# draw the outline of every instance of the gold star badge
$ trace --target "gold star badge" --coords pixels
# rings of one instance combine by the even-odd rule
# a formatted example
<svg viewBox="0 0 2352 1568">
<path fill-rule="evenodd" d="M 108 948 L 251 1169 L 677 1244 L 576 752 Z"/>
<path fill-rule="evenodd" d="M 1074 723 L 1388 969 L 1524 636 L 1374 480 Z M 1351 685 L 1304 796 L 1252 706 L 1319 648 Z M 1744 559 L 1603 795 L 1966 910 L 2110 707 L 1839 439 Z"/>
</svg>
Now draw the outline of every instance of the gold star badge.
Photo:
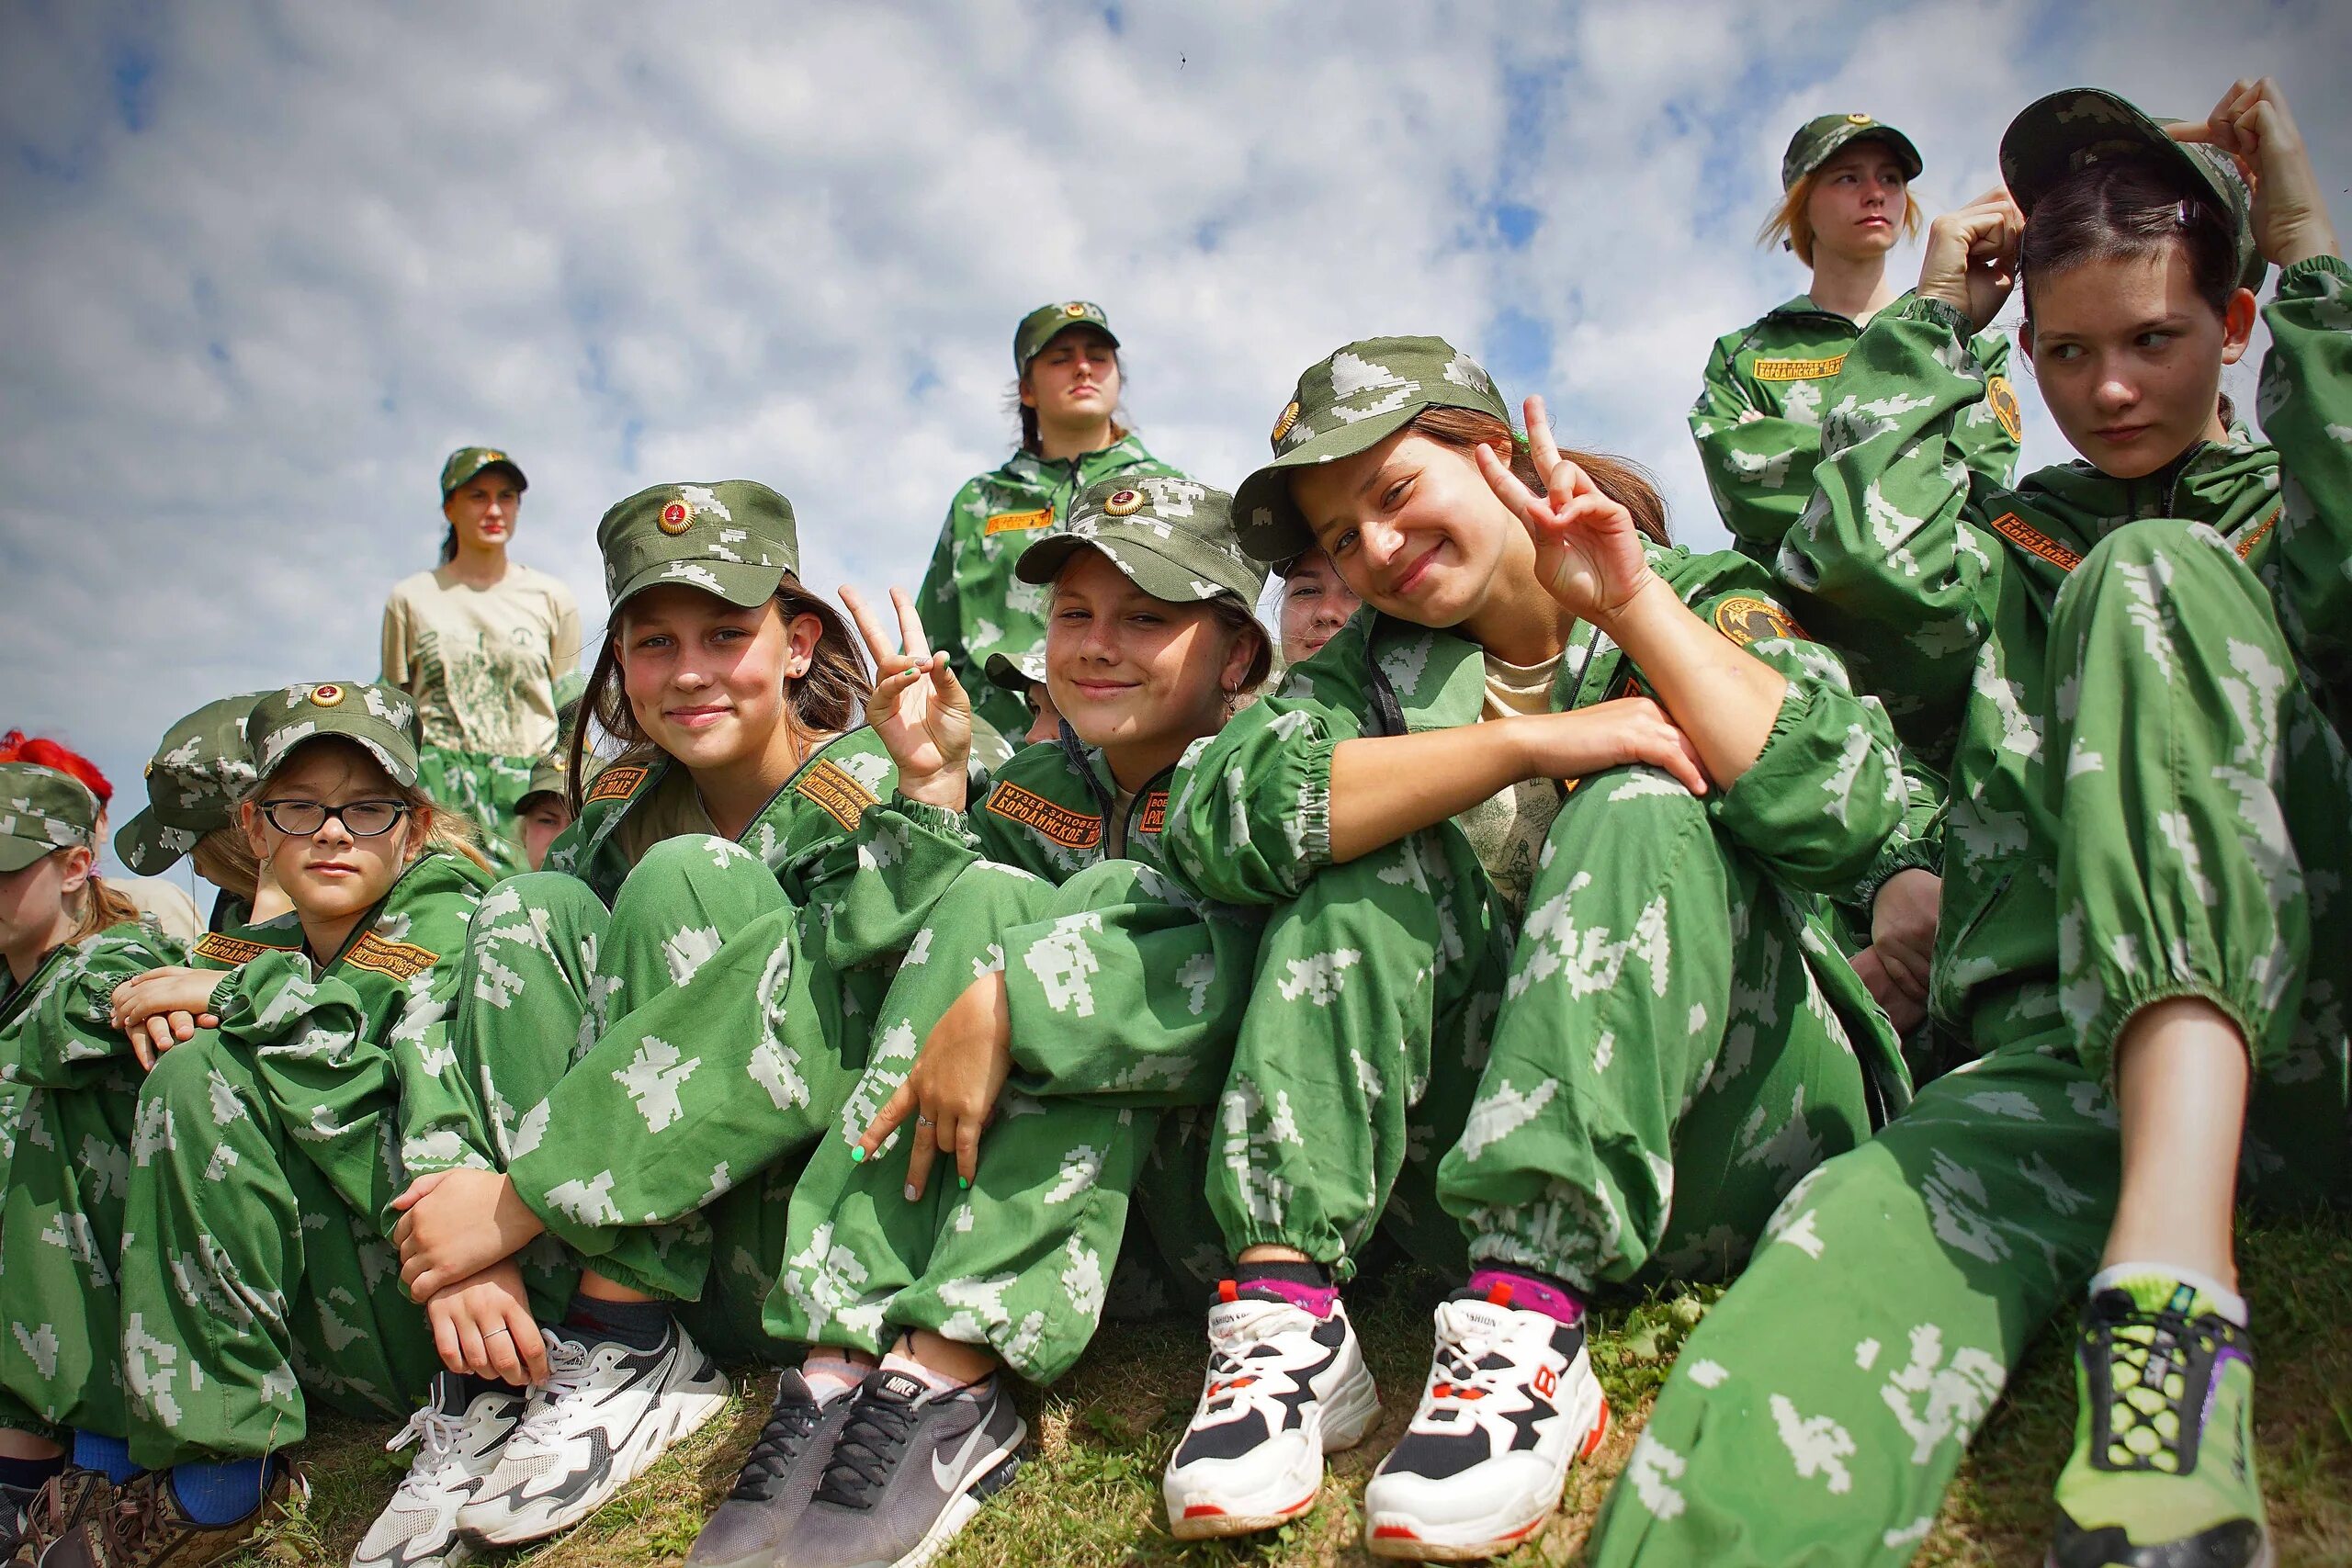
<svg viewBox="0 0 2352 1568">
<path fill-rule="evenodd" d="M 1127 516 L 1140 511 L 1145 500 L 1140 491 L 1133 489 L 1125 489 L 1115 492 L 1107 499 L 1104 504 L 1105 514 L 1113 516 Z"/>
<path fill-rule="evenodd" d="M 1066 303 L 1062 308 L 1063 313 L 1066 317 L 1076 319 L 1085 316 L 1088 312 L 1086 304 L 1078 300 Z"/>
<path fill-rule="evenodd" d="M 1863 113 L 1851 113 L 1846 117 L 1849 123 L 1855 125 L 1867 125 L 1872 123 L 1872 117 Z"/>
<path fill-rule="evenodd" d="M 339 705 L 345 698 L 345 691 L 340 684 L 329 682 L 314 686 L 310 693 L 310 701 L 314 705 L 322 707 L 333 707 Z"/>
<path fill-rule="evenodd" d="M 1272 442 L 1279 444 L 1293 428 L 1300 412 L 1300 404 L 1295 398 L 1284 409 L 1272 428 L 1271 434 Z"/>
<path fill-rule="evenodd" d="M 673 500 L 662 508 L 657 519 L 657 526 L 666 534 L 673 536 L 684 533 L 692 524 L 693 509 L 682 500 Z"/>
</svg>

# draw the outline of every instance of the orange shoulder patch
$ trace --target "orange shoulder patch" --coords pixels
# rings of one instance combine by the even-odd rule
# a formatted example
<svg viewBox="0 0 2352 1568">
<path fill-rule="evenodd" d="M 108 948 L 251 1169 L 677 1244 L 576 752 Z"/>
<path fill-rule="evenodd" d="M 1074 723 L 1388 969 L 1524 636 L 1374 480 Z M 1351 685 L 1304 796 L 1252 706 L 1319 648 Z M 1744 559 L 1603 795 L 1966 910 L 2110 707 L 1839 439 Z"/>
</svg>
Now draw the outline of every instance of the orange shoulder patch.
<svg viewBox="0 0 2352 1568">
<path fill-rule="evenodd" d="M 1032 511 L 996 513 L 989 517 L 984 524 L 984 536 L 991 536 L 1003 532 L 1032 530 L 1047 526 L 1054 521 L 1051 508 Z"/>
<path fill-rule="evenodd" d="M 2275 508 L 2256 526 L 2241 536 L 2234 544 L 2234 549 L 2242 560 L 2249 560 L 2252 553 L 2273 530 L 2283 509 L 2283 503 Z"/>
<path fill-rule="evenodd" d="M 639 787 L 650 771 L 642 765 L 607 767 L 597 774 L 583 799 L 588 803 L 629 797 Z"/>
<path fill-rule="evenodd" d="M 1753 362 L 1750 374 L 1758 381 L 1786 381 L 1829 378 L 1839 373 L 1847 355 L 1839 355 L 1832 357 L 1805 359 L 1792 358 L 1760 358 Z"/>
<path fill-rule="evenodd" d="M 1145 797 L 1141 810 L 1135 822 L 1135 830 L 1142 834 L 1160 835 L 1164 830 L 1169 797 L 1166 790 L 1155 790 Z"/>
<path fill-rule="evenodd" d="M 1988 526 L 2018 547 L 2052 564 L 2063 571 L 2070 571 L 2079 565 L 2083 558 L 2078 552 L 2057 541 L 2012 513 L 2006 513 L 1992 520 Z"/>
<path fill-rule="evenodd" d="M 439 959 L 439 954 L 413 943 L 388 942 L 371 931 L 362 935 L 344 955 L 343 962 L 355 968 L 382 974 L 403 983 L 429 970 Z"/>
<path fill-rule="evenodd" d="M 1810 640 L 1807 633 L 1782 609 L 1766 600 L 1747 595 L 1731 595 L 1717 603 L 1713 620 L 1719 632 L 1738 646 L 1745 647 L 1761 639 L 1788 638 Z"/>
<path fill-rule="evenodd" d="M 877 797 L 845 770 L 829 760 L 820 760 L 804 771 L 795 786 L 795 792 L 821 808 L 845 829 L 854 831 L 865 807 L 876 803 Z"/>
<path fill-rule="evenodd" d="M 1009 782 L 999 782 L 989 793 L 986 807 L 998 816 L 1030 828 L 1055 843 L 1072 849 L 1089 849 L 1100 841 L 1102 829 L 1100 818 L 1070 809 Z"/>
<path fill-rule="evenodd" d="M 265 953 L 284 950 L 216 932 L 206 932 L 191 948 L 193 955 L 233 966 L 240 966 Z"/>
</svg>

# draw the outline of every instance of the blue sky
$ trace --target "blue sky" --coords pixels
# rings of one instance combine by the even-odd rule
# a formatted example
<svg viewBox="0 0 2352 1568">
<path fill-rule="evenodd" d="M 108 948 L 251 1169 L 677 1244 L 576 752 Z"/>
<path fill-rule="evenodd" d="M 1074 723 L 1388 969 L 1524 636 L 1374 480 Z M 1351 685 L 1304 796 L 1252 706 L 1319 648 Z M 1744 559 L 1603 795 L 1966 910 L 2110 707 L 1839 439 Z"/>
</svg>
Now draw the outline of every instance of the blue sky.
<svg viewBox="0 0 2352 1568">
<path fill-rule="evenodd" d="M 592 622 L 602 619 L 593 526 L 611 502 L 656 480 L 759 478 L 793 498 L 813 583 L 914 581 L 956 485 L 1005 455 L 1012 327 L 1035 304 L 1080 295 L 1104 303 L 1128 347 L 1131 412 L 1156 451 L 1227 487 L 1253 463 L 1299 369 L 1348 338 L 1435 331 L 1479 354 L 1511 395 L 1545 390 L 1569 439 L 1639 457 L 1661 476 L 1686 542 L 1721 544 L 1683 421 L 1709 342 L 1804 287 L 1793 261 L 1752 245 L 1789 130 L 1814 112 L 1863 108 L 1905 127 L 1928 161 L 1917 195 L 1939 210 L 1989 185 L 2001 125 L 2041 91 L 2092 81 L 2178 115 L 2200 116 L 2238 72 L 2278 73 L 2335 188 L 2352 186 L 2352 116 L 2339 103 L 2352 6 L 1983 4 L 1433 7 L 1426 4 L 841 6 L 18 3 L 0 11 L 0 724 L 55 734 L 96 755 L 135 810 L 141 764 L 169 721 L 210 697 L 288 681 L 372 674 L 384 592 L 433 556 L 441 456 L 476 440 L 514 451 L 533 477 L 515 553 L 570 580 Z M 2026 381 L 2030 462 L 2063 457 Z"/>
</svg>

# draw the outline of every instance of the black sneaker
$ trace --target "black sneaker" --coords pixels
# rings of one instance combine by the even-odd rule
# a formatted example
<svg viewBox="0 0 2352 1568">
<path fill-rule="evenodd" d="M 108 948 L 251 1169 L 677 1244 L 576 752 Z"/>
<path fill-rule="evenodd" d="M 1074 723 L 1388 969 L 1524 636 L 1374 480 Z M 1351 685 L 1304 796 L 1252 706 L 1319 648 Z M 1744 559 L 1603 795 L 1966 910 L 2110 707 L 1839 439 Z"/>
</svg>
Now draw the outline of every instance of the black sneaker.
<svg viewBox="0 0 2352 1568">
<path fill-rule="evenodd" d="M 797 1369 L 783 1371 L 767 1422 L 742 1465 L 733 1489 L 705 1526 L 686 1561 L 691 1568 L 767 1568 L 816 1489 L 840 1431 L 848 1420 L 854 1390 L 820 1406 Z"/>
<path fill-rule="evenodd" d="M 1003 1392 L 1003 1378 L 941 1392 L 895 1371 L 871 1374 L 847 1402 L 849 1409 L 814 1495 L 773 1561 L 780 1568 L 921 1568 L 940 1552 L 989 1496 L 1012 1481 L 1027 1428 Z"/>
</svg>

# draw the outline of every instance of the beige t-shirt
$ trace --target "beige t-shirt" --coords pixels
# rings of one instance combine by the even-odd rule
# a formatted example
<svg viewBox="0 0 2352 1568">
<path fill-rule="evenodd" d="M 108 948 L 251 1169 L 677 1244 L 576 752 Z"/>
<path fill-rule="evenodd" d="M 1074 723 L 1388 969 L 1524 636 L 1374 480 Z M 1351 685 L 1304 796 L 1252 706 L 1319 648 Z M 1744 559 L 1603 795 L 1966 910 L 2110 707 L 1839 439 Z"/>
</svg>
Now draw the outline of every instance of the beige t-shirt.
<svg viewBox="0 0 2352 1568">
<path fill-rule="evenodd" d="M 105 886 L 124 896 L 148 920 L 168 935 L 187 942 L 194 942 L 206 933 L 206 921 L 190 894 L 173 882 L 156 877 L 107 877 Z"/>
<path fill-rule="evenodd" d="M 640 798 L 631 803 L 625 818 L 615 831 L 628 863 L 634 867 L 655 846 L 671 838 L 692 834 L 720 836 L 695 786 L 690 773 L 683 767 L 673 767 Z"/>
<path fill-rule="evenodd" d="M 1106 858 L 1116 859 L 1125 858 L 1128 818 L 1135 798 L 1135 791 L 1117 789 L 1114 782 L 1114 798 L 1105 846 Z"/>
<path fill-rule="evenodd" d="M 1558 780 L 1534 779 L 1519 782 L 1455 817 L 1478 859 L 1514 915 L 1521 912 L 1546 838 L 1565 795 Z M 1538 715 L 1551 711 L 1551 689 L 1559 667 L 1560 656 L 1526 667 L 1513 665 L 1486 654 L 1486 694 L 1481 719 Z"/>
<path fill-rule="evenodd" d="M 512 562 L 503 580 L 491 589 L 477 589 L 454 581 L 446 567 L 413 575 L 396 585 L 385 608 L 382 635 L 382 680 L 416 698 L 423 740 L 446 749 L 535 760 L 549 751 L 558 739 L 554 682 L 578 662 L 582 637 L 578 604 L 560 579 Z"/>
</svg>

